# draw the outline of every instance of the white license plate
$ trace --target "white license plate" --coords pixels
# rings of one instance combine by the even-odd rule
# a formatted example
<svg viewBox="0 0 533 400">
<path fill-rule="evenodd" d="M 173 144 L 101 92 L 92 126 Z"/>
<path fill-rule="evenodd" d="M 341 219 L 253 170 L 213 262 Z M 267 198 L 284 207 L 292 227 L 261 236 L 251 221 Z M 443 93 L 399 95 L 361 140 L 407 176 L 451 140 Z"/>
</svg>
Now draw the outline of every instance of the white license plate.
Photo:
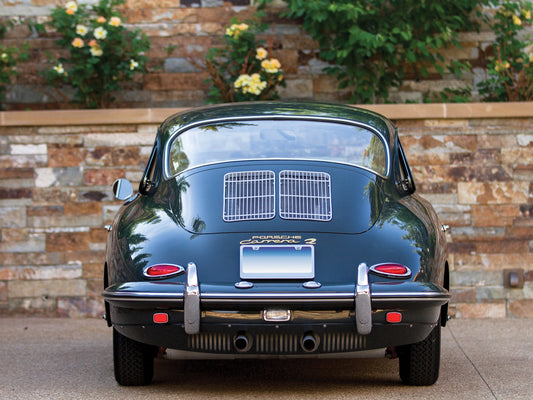
<svg viewBox="0 0 533 400">
<path fill-rule="evenodd" d="M 240 247 L 240 275 L 241 279 L 313 279 L 315 274 L 314 257 L 314 246 L 310 245 L 244 245 Z"/>
</svg>

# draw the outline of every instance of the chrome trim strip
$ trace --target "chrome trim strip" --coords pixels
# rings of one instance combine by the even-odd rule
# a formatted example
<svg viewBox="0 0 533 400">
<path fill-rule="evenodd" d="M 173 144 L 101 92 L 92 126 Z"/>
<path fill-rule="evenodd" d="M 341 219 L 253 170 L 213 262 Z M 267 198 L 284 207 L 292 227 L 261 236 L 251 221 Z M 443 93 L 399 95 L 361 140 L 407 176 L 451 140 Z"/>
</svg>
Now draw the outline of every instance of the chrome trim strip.
<svg viewBox="0 0 533 400">
<path fill-rule="evenodd" d="M 371 333 L 372 327 L 372 314 L 370 287 L 368 280 L 368 271 L 366 263 L 360 263 L 358 267 L 356 291 L 355 308 L 355 312 L 357 331 L 360 335 L 367 335 Z"/>
<path fill-rule="evenodd" d="M 200 290 L 198 280 L 196 265 L 192 262 L 188 264 L 185 290 L 184 305 L 184 328 L 186 333 L 190 335 L 197 334 L 200 330 Z"/>
<path fill-rule="evenodd" d="M 169 171 L 169 147 L 174 138 L 179 135 L 184 131 L 200 126 L 218 123 L 222 123 L 232 121 L 274 120 L 307 120 L 340 123 L 356 126 L 367 129 L 378 136 L 384 145 L 386 156 L 386 167 L 385 176 L 371 169 L 354 164 L 338 162 L 327 160 L 293 159 L 285 159 L 295 161 L 319 161 L 347 165 L 363 169 L 388 180 L 391 170 L 391 152 L 389 144 L 383 134 L 378 130 L 370 125 L 343 118 L 308 116 L 301 116 L 295 115 L 291 116 L 285 115 L 262 115 L 260 116 L 232 117 L 210 119 L 183 126 L 171 133 L 165 145 L 163 156 L 163 170 L 165 179 L 171 179 L 175 176 L 189 170 L 208 165 L 220 164 L 222 162 L 217 162 L 198 165 L 184 170 L 172 176 Z M 243 159 L 241 160 L 228 160 L 223 162 L 248 161 L 251 159 Z M 260 159 L 263 161 L 272 159 Z"/>
<path fill-rule="evenodd" d="M 218 301 L 228 303 L 235 301 L 244 301 L 259 302 L 267 300 L 274 300 L 285 301 L 289 300 L 309 302 L 321 302 L 342 301 L 349 302 L 354 300 L 354 293 L 342 293 L 337 295 L 325 295 L 321 296 L 293 294 L 293 296 L 276 296 L 260 294 L 254 295 L 249 295 L 235 294 L 229 295 L 219 294 L 201 295 L 202 301 L 208 303 Z M 115 293 L 108 293 L 104 292 L 103 296 L 106 301 L 119 302 L 182 302 L 184 297 L 183 293 L 161 293 L 137 292 Z M 378 294 L 373 293 L 372 302 L 407 301 L 425 302 L 442 301 L 448 301 L 451 295 L 432 293 L 434 294 L 427 294 L 422 293 L 414 294 L 388 293 Z"/>
<path fill-rule="evenodd" d="M 395 298 L 406 299 L 411 298 L 414 300 L 433 299 L 440 298 L 444 298 L 448 299 L 452 296 L 448 293 L 442 292 L 418 292 L 414 293 L 410 292 L 377 292 L 372 295 L 374 300 L 379 299 L 384 299 Z"/>
<path fill-rule="evenodd" d="M 438 297 L 424 298 L 414 298 L 391 297 L 387 298 L 372 299 L 374 305 L 378 306 L 382 304 L 391 304 L 395 303 L 396 304 L 401 302 L 404 303 L 411 303 L 426 304 L 437 303 L 440 305 L 447 303 L 449 300 L 449 298 Z"/>
<path fill-rule="evenodd" d="M 283 299 L 281 300 L 290 299 L 349 299 L 354 300 L 354 292 L 332 292 L 328 293 L 314 292 L 298 293 L 294 292 L 276 293 L 251 293 L 247 292 L 245 293 L 202 293 L 202 300 L 216 300 L 218 299 L 222 300 L 239 298 L 240 299 Z"/>
<path fill-rule="evenodd" d="M 183 299 L 185 293 L 167 292 L 160 292 L 156 293 L 152 292 L 132 292 L 124 291 L 110 292 L 104 291 L 102 294 L 104 298 L 109 299 L 133 299 L 140 299 L 144 298 L 157 300 L 160 299 L 165 299 L 174 300 Z"/>
<path fill-rule="evenodd" d="M 184 298 L 183 294 L 169 293 L 161 293 L 155 294 L 151 293 L 135 292 L 136 293 L 113 294 L 106 294 L 105 292 L 103 296 L 105 301 L 114 302 L 138 302 L 140 303 L 145 302 L 178 304 L 182 304 Z"/>
<path fill-rule="evenodd" d="M 306 292 L 262 293 L 243 292 L 235 293 L 220 293 L 214 292 L 202 293 L 200 296 L 202 300 L 207 302 L 220 301 L 226 302 L 237 301 L 289 300 L 318 301 L 354 301 L 355 292 L 326 292 L 315 290 Z M 150 302 L 173 301 L 183 301 L 185 294 L 184 292 L 161 292 L 117 291 L 111 292 L 104 290 L 102 294 L 105 299 L 111 301 L 146 301 Z M 452 296 L 447 292 L 387 292 L 373 291 L 372 296 L 372 302 L 392 301 L 396 300 L 401 301 L 424 301 L 447 300 Z"/>
</svg>

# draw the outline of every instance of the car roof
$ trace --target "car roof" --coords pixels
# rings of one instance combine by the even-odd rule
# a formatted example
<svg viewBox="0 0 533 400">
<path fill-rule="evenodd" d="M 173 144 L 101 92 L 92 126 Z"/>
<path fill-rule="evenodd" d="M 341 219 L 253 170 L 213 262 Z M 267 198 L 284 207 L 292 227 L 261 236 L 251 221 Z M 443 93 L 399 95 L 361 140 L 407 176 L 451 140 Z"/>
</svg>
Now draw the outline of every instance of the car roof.
<svg viewBox="0 0 533 400">
<path fill-rule="evenodd" d="M 175 133 L 188 127 L 220 120 L 243 119 L 276 117 L 287 118 L 318 118 L 346 120 L 356 122 L 370 126 L 379 131 L 389 144 L 393 144 L 395 129 L 391 121 L 381 115 L 371 111 L 347 105 L 309 102 L 247 102 L 245 103 L 238 103 L 224 104 L 194 108 L 172 115 L 164 121 L 159 132 L 161 143 L 166 143 Z"/>
</svg>

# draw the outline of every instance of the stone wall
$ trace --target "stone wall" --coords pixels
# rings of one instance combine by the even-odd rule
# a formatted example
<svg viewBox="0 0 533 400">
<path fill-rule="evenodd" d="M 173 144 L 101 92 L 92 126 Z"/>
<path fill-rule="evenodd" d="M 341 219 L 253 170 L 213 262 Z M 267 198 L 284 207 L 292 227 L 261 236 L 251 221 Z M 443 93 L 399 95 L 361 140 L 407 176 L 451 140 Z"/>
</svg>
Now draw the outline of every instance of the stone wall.
<svg viewBox="0 0 533 400">
<path fill-rule="evenodd" d="M 111 222 L 121 203 L 112 199 L 111 184 L 116 178 L 125 177 L 137 184 L 150 151 L 158 124 L 176 109 L 138 109 L 132 110 L 3 112 L 0 117 L 0 313 L 72 316 L 100 316 L 103 312 L 102 279 L 106 233 L 104 225 Z M 386 105 L 369 107 L 390 117 L 396 122 L 420 192 L 431 201 L 443 222 L 451 227 L 448 234 L 452 285 L 452 314 L 458 317 L 533 317 L 533 117 L 533 103 L 433 105 Z M 523 270 L 525 282 L 524 288 L 503 288 L 504 268 Z"/>
<path fill-rule="evenodd" d="M 191 63 L 190 57 L 200 62 L 209 48 L 220 45 L 225 28 L 234 16 L 242 20 L 249 19 L 256 9 L 249 6 L 251 0 L 182 0 L 168 1 L 146 0 L 128 0 L 122 8 L 122 13 L 131 27 L 142 29 L 150 38 L 152 46 L 147 55 L 151 60 L 148 74 L 139 77 L 118 96 L 117 107 L 179 107 L 203 104 L 207 96 L 207 88 L 204 83 L 207 73 Z M 54 60 L 64 52 L 53 43 L 56 39 L 52 33 L 42 38 L 28 30 L 26 23 L 30 20 L 44 22 L 54 6 L 66 2 L 54 0 L 0 0 L 0 20 L 11 19 L 17 23 L 3 42 L 7 45 L 21 46 L 24 42 L 30 46 L 30 61 L 19 66 L 20 73 L 15 83 L 7 92 L 6 109 L 44 109 L 73 107 L 64 100 L 72 96 L 72 90 L 64 90 L 62 94 L 46 86 L 39 72 L 53 65 L 47 63 L 47 52 Z M 337 90 L 335 80 L 321 72 L 327 64 L 317 58 L 317 44 L 293 21 L 279 19 L 279 7 L 274 7 L 269 10 L 267 22 L 271 23 L 271 29 L 267 32 L 274 49 L 273 53 L 281 62 L 286 75 L 287 86 L 280 91 L 281 99 L 308 99 L 334 101 L 347 100 L 347 93 Z M 433 70 L 428 79 L 416 80 L 412 77 L 407 79 L 399 89 L 392 92 L 390 100 L 394 102 L 422 102 L 424 96 L 438 93 L 445 88 L 457 89 L 469 85 L 473 87 L 483 78 L 486 56 L 495 37 L 491 31 L 483 30 L 478 33 L 463 33 L 460 37 L 463 47 L 459 49 L 446 49 L 443 53 L 447 60 L 468 60 L 474 68 L 473 73 L 464 75 L 461 80 L 452 74 L 441 76 Z M 83 0 L 82 3 L 95 4 L 98 0 Z M 169 54 L 166 49 L 175 45 L 175 49 Z M 281 3 L 275 0 L 274 5 Z"/>
</svg>

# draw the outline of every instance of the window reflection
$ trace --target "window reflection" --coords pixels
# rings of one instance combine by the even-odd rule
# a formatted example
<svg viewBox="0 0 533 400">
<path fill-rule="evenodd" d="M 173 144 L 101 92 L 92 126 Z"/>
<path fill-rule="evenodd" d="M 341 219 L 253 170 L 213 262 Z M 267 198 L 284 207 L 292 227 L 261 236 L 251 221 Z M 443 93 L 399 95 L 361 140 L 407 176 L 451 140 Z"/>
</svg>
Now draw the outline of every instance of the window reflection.
<svg viewBox="0 0 533 400">
<path fill-rule="evenodd" d="M 211 163 L 255 159 L 295 159 L 318 160 L 351 164 L 369 169 L 384 176 L 387 170 L 385 148 L 381 139 L 371 131 L 360 126 L 330 122 L 294 120 L 261 120 L 241 122 L 213 124 L 195 127 L 183 132 L 173 140 L 170 147 L 169 158 L 169 172 L 172 177 L 185 169 Z"/>
</svg>

